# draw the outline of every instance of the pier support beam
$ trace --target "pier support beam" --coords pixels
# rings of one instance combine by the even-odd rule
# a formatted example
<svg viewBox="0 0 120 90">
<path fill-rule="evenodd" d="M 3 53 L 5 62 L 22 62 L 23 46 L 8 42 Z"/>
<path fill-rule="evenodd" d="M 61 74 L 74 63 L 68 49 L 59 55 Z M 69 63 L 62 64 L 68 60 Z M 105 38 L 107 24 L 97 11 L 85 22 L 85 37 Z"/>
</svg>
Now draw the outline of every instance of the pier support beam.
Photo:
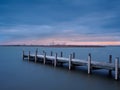
<svg viewBox="0 0 120 90">
<path fill-rule="evenodd" d="M 55 53 L 55 58 L 54 63 L 54 67 L 56 67 L 57 63 L 57 53 Z"/>
<path fill-rule="evenodd" d="M 109 55 L 109 63 L 112 63 L 112 55 Z M 109 75 L 112 75 L 112 70 L 109 70 Z"/>
<path fill-rule="evenodd" d="M 30 61 L 30 50 L 28 56 L 28 61 Z"/>
<path fill-rule="evenodd" d="M 119 78 L 119 60 L 118 56 L 115 60 L 115 80 L 118 80 Z"/>
<path fill-rule="evenodd" d="M 72 62 L 72 54 L 70 54 L 69 57 L 69 70 L 71 70 Z"/>
<path fill-rule="evenodd" d="M 91 54 L 89 52 L 88 59 L 88 74 L 92 73 L 91 72 Z"/>
<path fill-rule="evenodd" d="M 22 55 L 24 61 L 24 49 L 23 51 L 23 54 Z"/>
<path fill-rule="evenodd" d="M 43 51 L 43 55 L 45 53 L 44 49 Z"/>
<path fill-rule="evenodd" d="M 53 52 L 51 50 L 50 55 L 53 56 Z"/>
<path fill-rule="evenodd" d="M 75 59 L 75 52 L 73 52 L 72 58 Z"/>
<path fill-rule="evenodd" d="M 44 58 L 43 62 L 45 65 L 46 61 L 46 52 L 44 52 Z"/>
<path fill-rule="evenodd" d="M 37 59 L 38 49 L 36 49 L 35 54 L 35 62 L 36 64 L 38 57 Z"/>
<path fill-rule="evenodd" d="M 61 50 L 60 57 L 63 57 L 63 52 Z"/>
</svg>

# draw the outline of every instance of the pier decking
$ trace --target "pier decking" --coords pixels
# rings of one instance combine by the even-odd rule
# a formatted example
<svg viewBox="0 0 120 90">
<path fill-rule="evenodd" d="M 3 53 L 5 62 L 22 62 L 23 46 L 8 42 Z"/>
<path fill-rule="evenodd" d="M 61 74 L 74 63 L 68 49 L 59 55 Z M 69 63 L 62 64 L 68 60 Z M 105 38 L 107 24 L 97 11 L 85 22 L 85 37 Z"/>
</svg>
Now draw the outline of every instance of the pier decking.
<svg viewBox="0 0 120 90">
<path fill-rule="evenodd" d="M 117 57 L 114 62 L 113 64 L 112 59 L 112 55 L 109 56 L 109 62 L 102 62 L 92 61 L 91 56 L 91 54 L 88 55 L 88 59 L 86 60 L 76 59 L 75 57 L 75 53 L 69 55 L 69 58 L 67 58 L 63 57 L 63 53 L 61 51 L 61 55 L 59 57 L 56 52 L 54 56 L 53 57 L 53 52 L 51 52 L 51 55 L 47 55 L 45 51 L 43 51 L 43 54 L 38 54 L 38 50 L 36 50 L 35 54 L 30 54 L 30 50 L 28 54 L 25 54 L 24 50 L 23 53 L 23 60 L 27 59 L 27 60 L 31 61 L 30 60 L 36 61 L 34 62 L 40 61 L 44 63 L 42 64 L 45 64 L 49 62 L 50 63 L 55 67 L 59 64 L 61 64 L 61 65 L 65 63 L 69 64 L 68 65 L 69 70 L 73 69 L 72 68 L 72 67 L 79 66 L 86 66 L 87 68 L 88 74 L 90 74 L 92 70 L 101 69 L 105 69 L 109 71 L 109 74 L 113 73 L 111 72 L 114 71 L 115 79 L 116 80 L 120 79 L 119 78 L 120 70 L 119 58 Z"/>
</svg>

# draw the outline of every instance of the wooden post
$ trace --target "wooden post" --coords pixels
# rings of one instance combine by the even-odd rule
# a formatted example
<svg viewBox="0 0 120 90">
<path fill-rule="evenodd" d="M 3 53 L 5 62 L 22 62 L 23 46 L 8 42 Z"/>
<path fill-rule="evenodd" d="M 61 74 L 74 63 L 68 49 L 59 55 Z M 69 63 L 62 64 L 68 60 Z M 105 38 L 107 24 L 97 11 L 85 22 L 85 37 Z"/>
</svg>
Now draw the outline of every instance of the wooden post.
<svg viewBox="0 0 120 90">
<path fill-rule="evenodd" d="M 75 52 L 73 52 L 73 55 L 72 57 L 74 60 L 75 56 Z"/>
<path fill-rule="evenodd" d="M 71 64 L 72 60 L 72 54 L 70 54 L 69 57 L 69 70 L 71 70 L 72 62 Z"/>
<path fill-rule="evenodd" d="M 118 71 L 119 67 L 119 59 L 118 56 L 115 60 L 115 80 L 118 80 L 119 78 L 119 69 Z"/>
<path fill-rule="evenodd" d="M 91 72 L 91 54 L 89 52 L 88 59 L 88 74 L 92 73 Z"/>
<path fill-rule="evenodd" d="M 28 56 L 28 61 L 30 61 L 30 50 Z"/>
<path fill-rule="evenodd" d="M 60 57 L 63 57 L 63 52 L 61 50 Z"/>
<path fill-rule="evenodd" d="M 53 52 L 51 50 L 51 56 L 53 56 Z"/>
<path fill-rule="evenodd" d="M 55 58 L 54 63 L 54 67 L 56 67 L 57 63 L 57 53 L 55 53 Z"/>
<path fill-rule="evenodd" d="M 37 62 L 37 59 L 38 49 L 36 49 L 35 56 L 35 62 Z"/>
<path fill-rule="evenodd" d="M 112 63 L 112 55 L 109 55 L 109 63 Z M 109 75 L 112 75 L 112 70 L 109 70 Z"/>
<path fill-rule="evenodd" d="M 24 59 L 24 49 L 23 51 L 23 61 Z"/>
<path fill-rule="evenodd" d="M 46 61 L 46 52 L 44 52 L 44 60 L 43 62 L 45 65 Z"/>
<path fill-rule="evenodd" d="M 43 55 L 45 53 L 44 49 L 43 51 Z"/>
</svg>

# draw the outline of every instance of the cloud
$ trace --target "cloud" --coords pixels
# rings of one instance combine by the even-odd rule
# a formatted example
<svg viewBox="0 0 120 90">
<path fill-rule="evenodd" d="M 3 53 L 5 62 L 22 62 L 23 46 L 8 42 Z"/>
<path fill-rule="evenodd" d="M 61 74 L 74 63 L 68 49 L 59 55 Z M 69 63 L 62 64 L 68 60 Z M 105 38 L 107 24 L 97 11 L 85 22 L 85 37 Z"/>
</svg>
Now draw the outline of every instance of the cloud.
<svg viewBox="0 0 120 90">
<path fill-rule="evenodd" d="M 104 25 L 109 25 L 109 23 L 112 23 L 111 19 L 116 17 L 116 15 L 114 14 L 110 14 L 110 16 L 108 12 L 105 15 L 105 16 L 100 13 L 93 13 L 89 15 L 86 15 L 82 17 L 76 18 L 73 20 L 69 21 L 59 22 L 55 24 L 51 25 L 18 25 L 12 26 L 8 28 L 1 28 L 1 35 L 4 35 L 10 38 L 3 37 L 6 39 L 9 39 L 6 41 L 14 40 L 14 42 L 19 40 L 20 42 L 23 39 L 30 40 L 32 44 L 32 41 L 29 39 L 33 39 L 34 43 L 35 41 L 35 39 L 44 40 L 52 40 L 48 42 L 57 41 L 65 42 L 69 41 L 74 42 L 87 42 L 91 41 L 92 42 L 111 41 L 120 41 L 119 37 L 120 35 L 119 28 L 117 29 L 111 27 L 110 29 L 108 28 L 104 28 Z"/>
<path fill-rule="evenodd" d="M 73 43 L 73 42 L 77 43 L 82 42 L 111 42 L 109 41 L 119 42 L 120 40 L 120 24 L 119 26 L 120 20 L 120 10 L 119 12 L 120 6 L 119 7 L 120 1 L 116 0 L 117 1 L 107 0 L 91 0 L 93 1 L 87 0 L 57 0 L 51 0 L 53 1 L 47 0 L 16 0 L 18 1 L 13 0 L 11 1 L 7 0 L 6 2 L 3 0 L 4 1 L 0 1 L 0 13 L 1 11 L 0 20 L 0 42 L 3 43 L 8 42 L 19 43 L 23 43 L 28 41 L 30 43 L 34 43 L 38 41 L 42 43 L 44 41 L 43 40 L 49 43 L 53 42 L 52 41 L 64 43 L 65 42 Z"/>
</svg>

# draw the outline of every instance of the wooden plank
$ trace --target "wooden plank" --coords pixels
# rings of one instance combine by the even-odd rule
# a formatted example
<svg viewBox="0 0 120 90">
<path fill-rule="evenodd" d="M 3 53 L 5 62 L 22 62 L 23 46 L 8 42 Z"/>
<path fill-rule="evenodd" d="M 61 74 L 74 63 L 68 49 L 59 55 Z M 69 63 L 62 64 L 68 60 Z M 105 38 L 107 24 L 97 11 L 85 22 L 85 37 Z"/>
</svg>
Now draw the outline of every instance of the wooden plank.
<svg viewBox="0 0 120 90">
<path fill-rule="evenodd" d="M 46 59 L 49 61 L 53 61 L 54 60 L 54 56 L 46 56 Z"/>
<path fill-rule="evenodd" d="M 61 63 L 68 63 L 69 62 L 69 58 L 57 57 L 57 61 Z"/>
<path fill-rule="evenodd" d="M 77 66 L 86 66 L 88 63 L 88 61 L 86 60 L 74 59 L 72 59 L 72 64 L 76 65 Z"/>
<path fill-rule="evenodd" d="M 43 59 L 44 57 L 44 55 L 37 55 L 39 59 L 40 58 Z"/>
<path fill-rule="evenodd" d="M 104 69 L 110 70 L 114 70 L 114 64 L 110 63 L 102 62 L 91 61 L 91 66 L 95 68 Z"/>
</svg>

